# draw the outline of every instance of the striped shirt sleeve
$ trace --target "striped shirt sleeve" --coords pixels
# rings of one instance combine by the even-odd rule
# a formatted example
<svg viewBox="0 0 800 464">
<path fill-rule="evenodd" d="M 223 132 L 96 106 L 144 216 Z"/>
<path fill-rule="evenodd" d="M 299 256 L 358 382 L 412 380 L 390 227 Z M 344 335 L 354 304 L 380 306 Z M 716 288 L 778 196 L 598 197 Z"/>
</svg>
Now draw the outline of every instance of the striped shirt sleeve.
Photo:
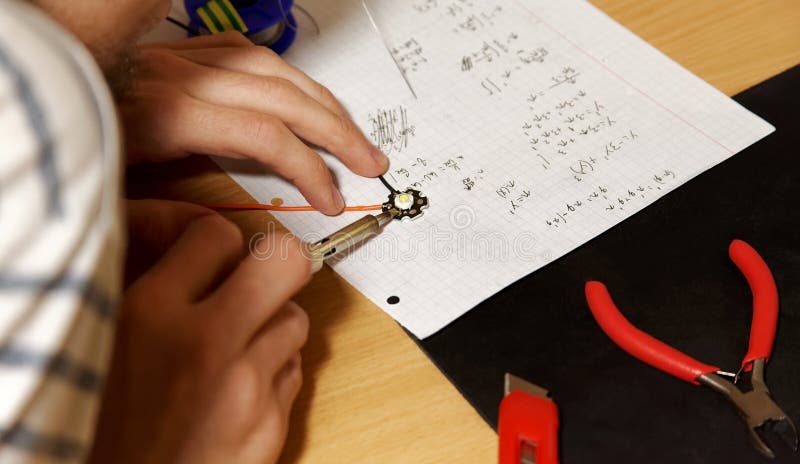
<svg viewBox="0 0 800 464">
<path fill-rule="evenodd" d="M 120 155 L 119 136 L 112 98 L 94 61 L 80 43 L 28 3 L 12 0 L 4 2 L 4 12 L 0 17 L 0 463 L 82 462 L 89 450 L 113 340 L 116 308 L 120 294 L 123 239 L 119 215 Z"/>
</svg>

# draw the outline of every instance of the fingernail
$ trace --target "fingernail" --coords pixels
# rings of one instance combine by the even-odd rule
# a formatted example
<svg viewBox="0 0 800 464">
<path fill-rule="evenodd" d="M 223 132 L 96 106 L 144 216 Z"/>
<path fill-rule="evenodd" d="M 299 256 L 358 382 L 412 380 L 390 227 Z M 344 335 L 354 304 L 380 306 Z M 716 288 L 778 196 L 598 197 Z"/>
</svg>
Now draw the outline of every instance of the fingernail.
<svg viewBox="0 0 800 464">
<path fill-rule="evenodd" d="M 377 163 L 384 167 L 388 168 L 389 161 L 387 156 L 380 150 L 374 146 L 370 150 L 371 156 L 375 159 Z"/>
<path fill-rule="evenodd" d="M 337 212 L 344 208 L 345 204 L 344 200 L 341 194 L 338 189 L 335 185 L 331 184 L 333 204 L 337 207 Z"/>
</svg>

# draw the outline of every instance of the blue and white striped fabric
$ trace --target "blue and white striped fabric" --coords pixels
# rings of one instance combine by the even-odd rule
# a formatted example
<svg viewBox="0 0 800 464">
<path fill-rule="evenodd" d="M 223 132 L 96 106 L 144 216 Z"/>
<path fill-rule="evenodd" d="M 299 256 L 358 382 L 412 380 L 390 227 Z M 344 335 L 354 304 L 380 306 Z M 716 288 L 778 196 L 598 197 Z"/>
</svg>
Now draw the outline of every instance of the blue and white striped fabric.
<svg viewBox="0 0 800 464">
<path fill-rule="evenodd" d="M 120 143 L 112 98 L 92 57 L 76 40 L 28 3 L 6 0 L 0 18 L 0 463 L 81 462 L 90 446 L 113 341 L 116 307 L 120 293 L 123 244 L 120 215 Z"/>
</svg>

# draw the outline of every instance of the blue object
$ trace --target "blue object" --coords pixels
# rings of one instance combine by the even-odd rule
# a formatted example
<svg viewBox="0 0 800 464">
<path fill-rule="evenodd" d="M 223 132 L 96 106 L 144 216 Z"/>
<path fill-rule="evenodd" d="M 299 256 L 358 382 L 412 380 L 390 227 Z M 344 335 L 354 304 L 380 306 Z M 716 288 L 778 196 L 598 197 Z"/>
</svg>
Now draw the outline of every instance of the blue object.
<svg viewBox="0 0 800 464">
<path fill-rule="evenodd" d="M 257 45 L 267 46 L 279 54 L 285 52 L 296 38 L 297 30 L 297 23 L 291 11 L 295 0 L 229 0 L 243 20 L 248 29 L 246 36 Z M 190 19 L 190 29 L 207 32 L 208 29 L 198 14 L 196 10 L 207 4 L 209 0 L 184 0 L 185 7 Z"/>
</svg>

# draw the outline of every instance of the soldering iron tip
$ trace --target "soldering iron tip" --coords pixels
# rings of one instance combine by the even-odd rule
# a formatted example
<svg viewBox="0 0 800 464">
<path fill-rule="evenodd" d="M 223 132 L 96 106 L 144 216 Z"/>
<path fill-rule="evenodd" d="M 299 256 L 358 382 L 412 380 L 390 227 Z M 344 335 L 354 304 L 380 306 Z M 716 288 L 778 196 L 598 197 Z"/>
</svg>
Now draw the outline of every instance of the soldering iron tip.
<svg viewBox="0 0 800 464">
<path fill-rule="evenodd" d="M 382 227 L 392 221 L 399 213 L 398 209 L 392 208 L 377 216 L 378 223 L 380 227 Z"/>
</svg>

